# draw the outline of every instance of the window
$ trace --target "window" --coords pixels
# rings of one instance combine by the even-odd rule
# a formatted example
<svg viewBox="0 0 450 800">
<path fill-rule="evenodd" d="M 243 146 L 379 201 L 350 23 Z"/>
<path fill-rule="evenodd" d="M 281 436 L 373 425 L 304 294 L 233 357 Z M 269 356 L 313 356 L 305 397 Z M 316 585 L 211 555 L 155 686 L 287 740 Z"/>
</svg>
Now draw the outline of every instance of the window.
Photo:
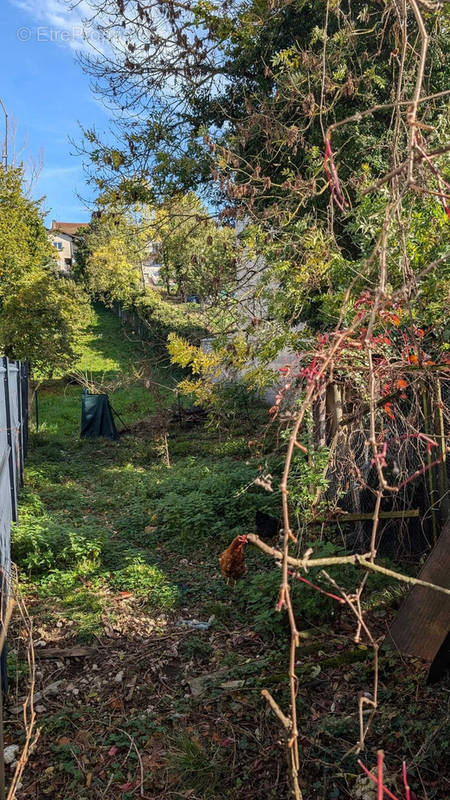
<svg viewBox="0 0 450 800">
<path fill-rule="evenodd" d="M 63 248 L 62 242 L 53 242 L 53 246 L 58 250 L 61 251 Z"/>
</svg>

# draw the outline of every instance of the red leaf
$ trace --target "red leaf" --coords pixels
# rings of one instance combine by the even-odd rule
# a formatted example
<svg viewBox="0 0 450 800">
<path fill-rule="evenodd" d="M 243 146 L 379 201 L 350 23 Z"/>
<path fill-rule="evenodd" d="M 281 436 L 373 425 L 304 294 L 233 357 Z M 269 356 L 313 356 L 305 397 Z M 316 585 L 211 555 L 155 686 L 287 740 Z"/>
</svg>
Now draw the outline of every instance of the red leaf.
<svg viewBox="0 0 450 800">
<path fill-rule="evenodd" d="M 113 745 L 108 752 L 108 756 L 114 756 L 119 752 L 119 748 L 115 745 Z"/>
<path fill-rule="evenodd" d="M 394 414 L 392 410 L 392 403 L 388 402 L 389 403 L 384 404 L 383 408 L 390 419 L 394 420 L 395 418 Z"/>
</svg>

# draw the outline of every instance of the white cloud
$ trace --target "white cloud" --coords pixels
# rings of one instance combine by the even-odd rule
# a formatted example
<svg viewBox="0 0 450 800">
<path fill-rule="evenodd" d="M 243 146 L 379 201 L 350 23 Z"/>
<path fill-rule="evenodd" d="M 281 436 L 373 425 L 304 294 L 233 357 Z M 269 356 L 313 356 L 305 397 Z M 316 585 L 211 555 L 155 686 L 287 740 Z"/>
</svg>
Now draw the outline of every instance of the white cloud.
<svg viewBox="0 0 450 800">
<path fill-rule="evenodd" d="M 92 15 L 92 9 L 85 0 L 73 4 L 67 0 L 10 0 L 11 4 L 25 13 L 30 17 L 30 22 L 36 23 L 35 27 L 30 26 L 30 37 L 42 42 L 53 43 L 70 48 L 71 50 L 88 52 L 92 50 L 93 45 L 98 52 L 102 50 L 102 42 L 97 40 L 90 44 L 86 37 L 86 27 L 83 22 Z"/>
</svg>

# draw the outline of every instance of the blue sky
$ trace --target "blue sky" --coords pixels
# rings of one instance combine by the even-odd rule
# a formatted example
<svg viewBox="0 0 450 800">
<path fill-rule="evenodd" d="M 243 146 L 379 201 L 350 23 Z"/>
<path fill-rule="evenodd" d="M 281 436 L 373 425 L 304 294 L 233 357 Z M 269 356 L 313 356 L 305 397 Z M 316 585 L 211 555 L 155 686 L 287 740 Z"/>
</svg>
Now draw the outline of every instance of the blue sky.
<svg viewBox="0 0 450 800">
<path fill-rule="evenodd" d="M 99 131 L 107 130 L 110 115 L 90 90 L 89 80 L 75 60 L 75 49 L 85 46 L 81 36 L 82 7 L 70 13 L 63 0 L 2 0 L 0 35 L 0 96 L 7 109 L 15 141 L 16 158 L 24 161 L 30 175 L 33 162 L 39 162 L 42 155 L 42 171 L 31 189 L 34 197 L 46 196 L 44 208 L 48 211 L 46 222 L 51 223 L 52 218 L 65 221 L 88 221 L 91 213 L 77 196 L 92 198 L 92 189 L 86 184 L 80 157 L 73 155 L 74 150 L 68 138 L 81 139 L 79 123 L 84 127 L 96 127 Z M 3 140 L 4 122 L 0 115 L 0 140 Z"/>
</svg>

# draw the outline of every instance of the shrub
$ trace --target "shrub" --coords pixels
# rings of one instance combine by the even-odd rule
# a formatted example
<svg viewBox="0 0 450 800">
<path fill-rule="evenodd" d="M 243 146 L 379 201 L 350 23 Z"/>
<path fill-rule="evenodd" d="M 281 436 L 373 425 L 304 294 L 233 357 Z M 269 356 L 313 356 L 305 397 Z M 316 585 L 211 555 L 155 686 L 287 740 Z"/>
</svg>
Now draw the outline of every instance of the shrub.
<svg viewBox="0 0 450 800">
<path fill-rule="evenodd" d="M 249 620 L 262 635 L 280 631 L 280 626 L 288 627 L 287 615 L 277 611 L 276 606 L 279 595 L 281 579 L 281 569 L 277 567 L 268 571 L 256 573 L 240 584 L 239 593 L 239 601 Z M 299 581 L 291 580 L 291 597 L 295 616 L 298 620 L 303 619 L 307 624 L 312 623 L 316 624 L 329 620 L 335 610 L 336 602 Z M 314 574 L 308 577 L 327 591 L 329 587 Z M 326 553 L 321 551 L 320 556 L 328 555 L 335 552 L 335 548 L 329 547 Z"/>
<path fill-rule="evenodd" d="M 202 338 L 206 337 L 208 333 L 205 318 L 194 304 L 190 303 L 179 304 L 167 301 L 157 290 L 148 290 L 135 301 L 134 305 L 138 314 L 151 327 L 152 337 L 157 337 L 165 346 L 169 333 L 173 332 L 193 343 L 199 344 Z"/>
<path fill-rule="evenodd" d="M 51 517 L 44 514 L 36 518 L 26 516 L 15 528 L 12 539 L 12 558 L 31 575 L 37 576 L 42 575 L 53 569 L 72 568 L 75 564 L 79 567 L 97 562 L 103 547 L 106 535 L 101 528 L 90 525 L 82 525 L 76 527 L 55 515 Z"/>
<path fill-rule="evenodd" d="M 243 463 L 225 457 L 219 462 L 201 461 L 193 456 L 179 461 L 170 470 L 160 469 L 158 481 L 153 478 L 148 490 L 158 529 L 157 536 L 177 539 L 187 547 L 196 549 L 205 537 L 215 538 L 220 545 L 227 543 L 237 534 L 254 530 L 254 517 L 257 509 L 278 513 L 279 498 L 277 491 L 269 496 L 251 485 L 257 473 L 255 463 Z"/>
<path fill-rule="evenodd" d="M 276 608 L 281 584 L 281 571 L 279 567 L 253 572 L 250 561 L 251 555 L 247 560 L 249 564 L 248 574 L 246 580 L 238 584 L 238 603 L 259 632 L 267 634 L 279 631 L 280 625 L 288 627 L 287 615 L 279 613 Z M 291 597 L 294 613 L 297 620 L 302 620 L 307 624 L 321 624 L 329 620 L 339 607 L 336 601 L 298 580 L 291 579 Z M 371 607 L 375 597 L 377 602 L 392 590 L 392 579 L 380 574 L 369 574 L 364 597 L 364 606 Z M 352 594 L 363 574 L 352 565 L 334 565 L 326 570 L 334 580 L 348 592 Z M 310 546 L 314 549 L 313 557 L 318 558 L 345 555 L 344 549 L 331 542 L 310 542 L 305 544 L 303 550 Z M 318 568 L 309 570 L 308 580 L 328 592 L 338 594 L 320 573 Z"/>
</svg>

